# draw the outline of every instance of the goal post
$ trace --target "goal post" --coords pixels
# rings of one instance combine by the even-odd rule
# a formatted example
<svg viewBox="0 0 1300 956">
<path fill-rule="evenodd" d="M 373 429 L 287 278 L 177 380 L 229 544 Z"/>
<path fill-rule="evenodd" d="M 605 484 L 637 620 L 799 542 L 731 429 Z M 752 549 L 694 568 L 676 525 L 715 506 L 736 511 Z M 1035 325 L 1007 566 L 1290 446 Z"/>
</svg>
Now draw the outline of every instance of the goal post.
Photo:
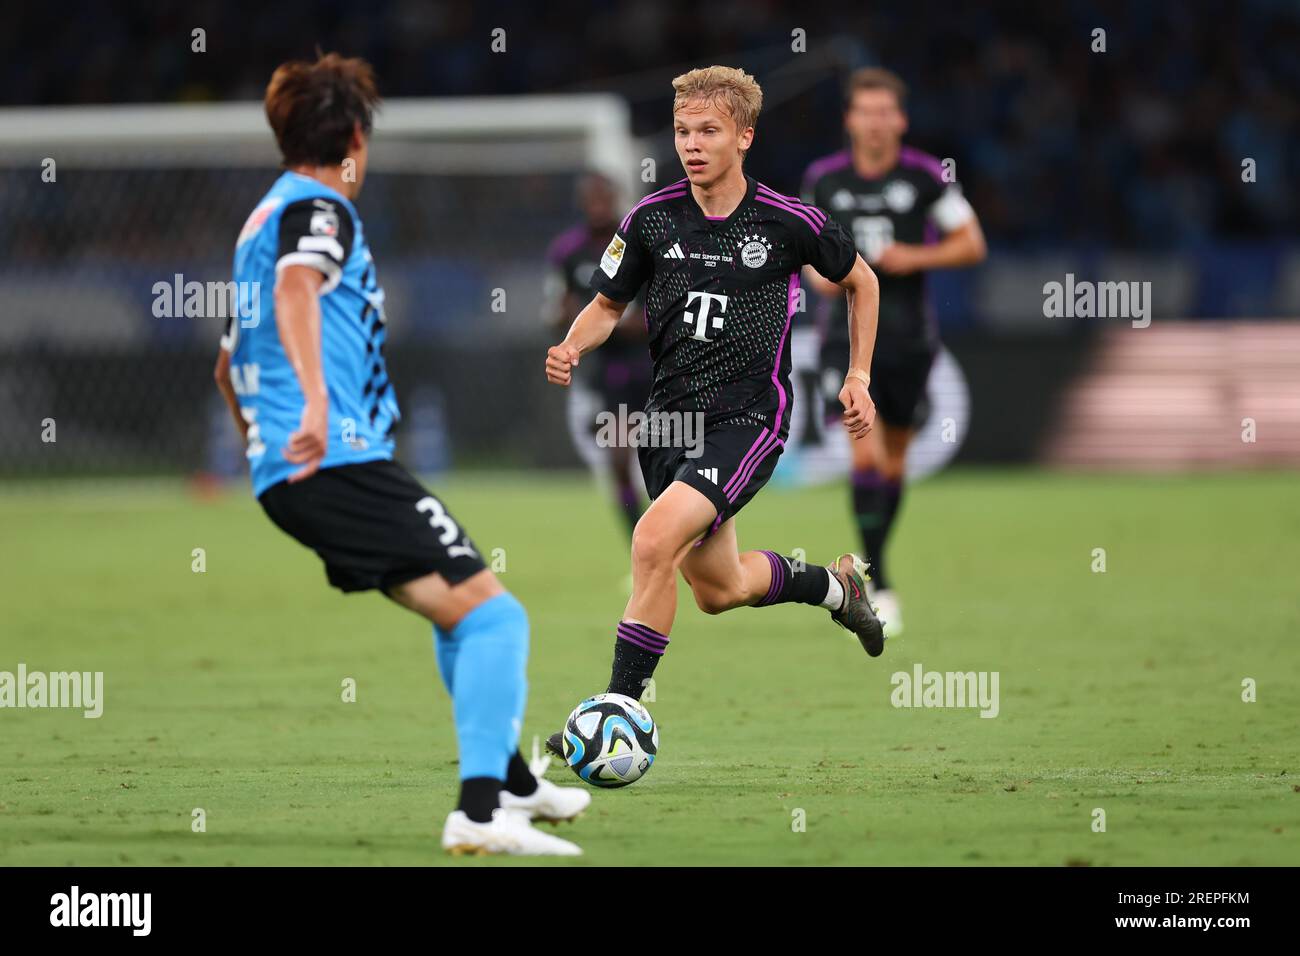
<svg viewBox="0 0 1300 956">
<path fill-rule="evenodd" d="M 636 153 L 627 102 L 610 94 L 578 94 L 397 99 L 385 101 L 376 115 L 371 166 L 374 171 L 455 174 L 481 173 L 486 170 L 508 173 L 568 172 L 588 167 L 611 177 L 630 200 L 634 185 Z M 265 167 L 277 161 L 274 144 L 260 103 L 234 103 L 22 108 L 0 110 L 0 163 L 6 166 L 51 158 L 78 167 L 111 167 L 138 164 L 143 157 L 165 165 L 210 164 Z M 504 148 L 497 155 L 485 155 L 482 149 L 496 145 Z"/>
</svg>

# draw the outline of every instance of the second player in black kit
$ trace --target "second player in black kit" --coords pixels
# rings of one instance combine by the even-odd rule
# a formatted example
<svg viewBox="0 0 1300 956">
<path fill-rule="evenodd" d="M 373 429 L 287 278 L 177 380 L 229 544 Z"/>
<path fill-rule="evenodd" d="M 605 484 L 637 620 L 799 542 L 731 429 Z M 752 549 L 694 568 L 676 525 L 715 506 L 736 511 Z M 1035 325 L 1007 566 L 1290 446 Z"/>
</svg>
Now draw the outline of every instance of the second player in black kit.
<svg viewBox="0 0 1300 956">
<path fill-rule="evenodd" d="M 798 301 L 800 270 L 807 264 L 832 281 L 844 279 L 856 261 L 854 239 L 822 210 L 747 178 L 748 189 L 740 205 L 726 219 L 714 220 L 704 215 L 684 179 L 645 198 L 625 217 L 593 276 L 591 288 L 618 302 L 631 301 L 643 285 L 654 377 L 646 412 L 702 413 L 705 428 L 702 455 L 689 458 L 687 447 L 640 447 L 639 455 L 649 494 L 655 498 L 675 480 L 683 481 L 707 496 L 719 511 L 713 529 L 740 510 L 769 479 L 788 434 L 791 414 L 789 329 Z"/>
<path fill-rule="evenodd" d="M 937 226 L 946 232 L 970 219 L 970 208 L 955 182 L 946 182 L 938 159 L 913 148 L 902 147 L 897 165 L 877 179 L 866 179 L 855 172 L 848 149 L 812 163 L 804 177 L 803 198 L 825 209 L 853 235 L 857 247 L 869 264 L 876 262 L 884 249 L 894 242 L 922 245 Z M 879 320 L 871 390 L 880 419 L 888 424 L 914 428 L 922 427 L 929 413 L 926 388 L 929 372 L 939 348 L 938 330 L 927 300 L 924 271 L 898 275 L 881 271 Z M 822 344 L 820 364 L 828 383 L 848 367 L 847 317 L 842 299 L 833 300 Z M 827 416 L 838 416 L 839 407 L 834 394 L 826 395 Z"/>
<path fill-rule="evenodd" d="M 941 161 L 901 142 L 907 131 L 906 85 L 899 76 L 876 66 L 855 70 L 848 80 L 842 122 L 848 148 L 812 163 L 804 177 L 802 198 L 819 204 L 852 233 L 864 260 L 878 274 L 880 303 L 877 339 L 870 372 L 870 392 L 880 424 L 871 441 L 851 443 L 851 500 L 854 517 L 871 567 L 871 592 L 890 637 L 903 633 L 901 605 L 892 585 L 885 548 L 900 511 L 906 479 L 908 447 L 932 413 L 927 388 L 931 368 L 940 350 L 937 327 L 926 293 L 927 274 L 930 270 L 960 268 L 977 264 L 987 253 L 976 215 L 955 181 L 955 160 Z M 820 364 L 828 419 L 837 409 L 828 402 L 849 361 L 849 349 L 838 289 L 822 287 L 813 277 L 819 291 L 832 297 L 829 321 L 824 325 Z"/>
</svg>

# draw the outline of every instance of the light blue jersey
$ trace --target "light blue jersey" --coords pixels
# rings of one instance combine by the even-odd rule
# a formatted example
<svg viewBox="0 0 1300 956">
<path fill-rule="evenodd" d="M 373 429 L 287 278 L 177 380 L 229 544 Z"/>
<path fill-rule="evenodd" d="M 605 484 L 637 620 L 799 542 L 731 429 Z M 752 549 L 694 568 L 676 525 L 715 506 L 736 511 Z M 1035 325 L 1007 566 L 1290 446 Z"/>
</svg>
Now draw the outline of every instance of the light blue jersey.
<svg viewBox="0 0 1300 956">
<path fill-rule="evenodd" d="M 239 236 L 234 256 L 234 276 L 241 301 L 237 316 L 230 323 L 221 346 L 231 353 L 231 377 L 242 414 L 249 425 L 247 454 L 255 497 L 300 469 L 282 454 L 291 434 L 299 427 L 305 402 L 301 387 L 282 347 L 275 316 L 273 293 L 278 271 L 289 265 L 308 265 L 326 276 L 320 294 L 322 367 L 329 397 L 329 444 L 320 468 L 392 458 L 394 445 L 391 434 L 400 414 L 382 354 L 386 333 L 384 299 L 359 217 L 350 201 L 326 185 L 301 174 L 286 172 L 278 179 L 247 220 Z"/>
</svg>

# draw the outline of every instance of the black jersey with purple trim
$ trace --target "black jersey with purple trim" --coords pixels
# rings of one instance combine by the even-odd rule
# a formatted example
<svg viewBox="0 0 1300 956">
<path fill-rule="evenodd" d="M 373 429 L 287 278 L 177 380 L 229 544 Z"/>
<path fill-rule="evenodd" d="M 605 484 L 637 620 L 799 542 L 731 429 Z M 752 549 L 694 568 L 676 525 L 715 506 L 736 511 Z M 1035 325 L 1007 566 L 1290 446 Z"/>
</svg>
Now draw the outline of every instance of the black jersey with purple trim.
<svg viewBox="0 0 1300 956">
<path fill-rule="evenodd" d="M 791 318 L 797 305 L 800 269 L 805 263 L 835 282 L 845 278 L 857 258 L 852 238 L 823 211 L 796 198 L 782 195 L 748 177 L 746 195 L 729 217 L 711 221 L 697 204 L 685 179 L 645 197 L 624 218 L 592 278 L 592 288 L 618 302 L 630 301 L 643 286 L 654 373 L 647 412 L 703 412 L 706 426 L 730 423 L 762 426 L 784 438 L 789 429 L 791 392 L 788 338 Z"/>
<path fill-rule="evenodd" d="M 919 150 L 903 146 L 896 165 L 880 177 L 867 179 L 856 172 L 848 149 L 814 161 L 804 173 L 802 198 L 823 208 L 853 236 L 859 252 L 869 264 L 875 264 L 884 248 L 894 241 L 920 245 L 935 239 L 936 230 L 948 233 L 974 216 L 956 181 L 945 181 L 941 161 Z M 893 275 L 877 270 L 880 287 L 880 303 L 876 353 L 885 356 L 913 351 L 932 351 L 937 345 L 937 331 L 926 295 L 925 274 Z M 826 341 L 847 340 L 847 311 L 843 299 L 832 304 Z"/>
</svg>

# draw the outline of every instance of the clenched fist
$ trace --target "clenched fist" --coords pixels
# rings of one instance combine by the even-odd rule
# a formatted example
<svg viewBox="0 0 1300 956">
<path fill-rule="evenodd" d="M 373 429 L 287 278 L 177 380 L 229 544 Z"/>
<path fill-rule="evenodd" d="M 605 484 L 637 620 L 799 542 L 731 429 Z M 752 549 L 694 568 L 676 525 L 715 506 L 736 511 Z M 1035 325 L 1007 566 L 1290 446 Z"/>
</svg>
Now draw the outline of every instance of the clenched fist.
<svg viewBox="0 0 1300 956">
<path fill-rule="evenodd" d="M 572 368 L 576 367 L 579 363 L 580 354 L 577 348 L 562 343 L 552 347 L 548 351 L 546 362 L 546 373 L 548 381 L 554 384 L 565 386 L 570 385 L 572 378 Z"/>
</svg>

